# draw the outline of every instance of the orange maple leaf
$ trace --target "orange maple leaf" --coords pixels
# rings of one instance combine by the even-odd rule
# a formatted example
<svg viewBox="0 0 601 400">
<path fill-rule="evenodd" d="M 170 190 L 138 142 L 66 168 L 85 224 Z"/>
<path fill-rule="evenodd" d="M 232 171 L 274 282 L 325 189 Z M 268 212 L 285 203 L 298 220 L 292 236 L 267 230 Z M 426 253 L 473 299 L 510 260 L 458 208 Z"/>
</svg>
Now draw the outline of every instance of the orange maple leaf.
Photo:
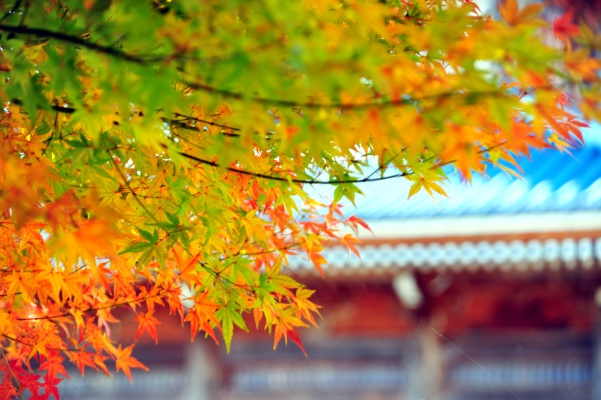
<svg viewBox="0 0 601 400">
<path fill-rule="evenodd" d="M 137 333 L 135 339 L 136 342 L 141 335 L 145 330 L 155 341 L 158 345 L 158 337 L 157 333 L 156 326 L 160 324 L 159 320 L 152 316 L 155 310 L 151 310 L 146 313 L 141 313 L 133 320 L 139 323 Z"/>
<path fill-rule="evenodd" d="M 272 323 L 275 325 L 274 338 L 274 351 L 277 347 L 277 345 L 283 336 L 286 345 L 289 338 L 300 347 L 304 354 L 307 356 L 306 352 L 298 334 L 293 327 L 307 327 L 307 325 L 300 319 L 294 315 L 294 310 L 291 308 L 287 308 L 282 304 L 274 314 L 275 317 Z"/>
<path fill-rule="evenodd" d="M 323 279 L 325 276 L 322 268 L 322 264 L 327 264 L 327 260 L 321 254 L 316 252 L 309 253 L 309 257 L 311 261 L 320 274 Z"/>
<path fill-rule="evenodd" d="M 193 341 L 198 331 L 203 330 L 218 344 L 219 343 L 216 337 L 211 323 L 220 328 L 219 324 L 215 316 L 215 312 L 220 306 L 208 300 L 208 293 L 206 291 L 195 299 L 195 304 L 186 317 L 185 320 L 190 322 L 191 335 L 191 341 Z"/>
<path fill-rule="evenodd" d="M 90 367 L 98 371 L 98 368 L 93 360 L 95 354 L 90 352 L 86 352 L 82 350 L 74 352 L 72 352 L 69 356 L 70 361 L 74 363 L 80 371 L 82 377 L 86 375 L 84 371 L 86 366 Z"/>
<path fill-rule="evenodd" d="M 499 4 L 499 11 L 502 17 L 508 24 L 513 25 L 517 25 L 532 19 L 541 12 L 543 8 L 543 4 L 530 4 L 525 7 L 520 11 L 519 6 L 516 0 L 507 0 L 503 3 Z"/>
<path fill-rule="evenodd" d="M 508 24 L 513 24 L 517 17 L 518 13 L 518 5 L 516 0 L 507 0 L 504 2 L 499 4 L 498 8 L 501 16 Z"/>
<path fill-rule="evenodd" d="M 348 250 L 353 252 L 360 260 L 361 258 L 359 252 L 355 245 L 355 243 L 360 243 L 362 242 L 351 234 L 346 234 L 344 237 L 340 238 L 341 243 L 348 248 Z"/>
<path fill-rule="evenodd" d="M 104 374 L 110 377 L 112 377 L 105 364 L 104 361 L 110 357 L 104 356 L 101 354 L 96 354 L 93 359 L 96 365 L 101 369 Z"/>
<path fill-rule="evenodd" d="M 297 307 L 295 312 L 297 317 L 303 317 L 316 327 L 318 327 L 312 314 L 314 313 L 321 316 L 318 309 L 321 307 L 312 302 L 309 298 L 315 291 L 311 290 L 301 287 L 296 290 L 296 294 L 293 300 Z"/>
<path fill-rule="evenodd" d="M 127 377 L 131 384 L 132 380 L 130 368 L 140 368 L 148 371 L 148 368 L 143 364 L 133 357 L 131 355 L 134 346 L 132 345 L 123 349 L 120 344 L 117 350 L 116 369 L 118 373 L 121 369 Z"/>
</svg>

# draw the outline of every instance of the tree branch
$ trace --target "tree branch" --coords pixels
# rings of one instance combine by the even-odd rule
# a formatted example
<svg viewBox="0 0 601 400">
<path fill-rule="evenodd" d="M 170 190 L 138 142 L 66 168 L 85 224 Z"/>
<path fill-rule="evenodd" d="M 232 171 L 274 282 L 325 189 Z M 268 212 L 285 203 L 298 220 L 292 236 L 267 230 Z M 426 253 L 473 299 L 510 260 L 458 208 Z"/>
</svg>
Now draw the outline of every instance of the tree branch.
<svg viewBox="0 0 601 400">
<path fill-rule="evenodd" d="M 258 178 L 286 182 L 305 184 L 335 185 L 374 182 L 397 178 L 411 175 L 415 172 L 403 172 L 387 176 L 383 176 L 378 178 L 370 178 L 384 167 L 380 165 L 376 170 L 364 178 L 356 179 L 326 180 L 309 179 L 287 178 L 279 176 L 253 172 L 231 167 L 226 167 L 215 162 L 200 158 L 183 152 L 178 152 L 183 157 L 202 164 L 218 168 L 224 169 L 228 171 Z M 480 149 L 476 154 L 483 154 L 503 145 L 507 142 L 505 141 L 486 148 Z M 457 160 L 451 160 L 443 163 L 434 165 L 433 168 L 439 168 L 453 163 Z M 383 164 L 389 164 L 396 156 L 390 160 Z"/>
<path fill-rule="evenodd" d="M 246 100 L 261 104 L 298 108 L 315 109 L 360 110 L 374 108 L 393 108 L 413 105 L 415 101 L 463 97 L 484 96 L 499 96 L 504 95 L 504 91 L 500 90 L 494 90 L 474 92 L 461 92 L 457 91 L 437 93 L 407 98 L 402 98 L 394 100 L 384 100 L 361 103 L 338 103 L 334 102 L 330 103 L 302 102 L 290 100 L 269 98 L 254 96 L 248 97 L 241 93 L 214 87 L 206 84 L 183 81 L 182 82 L 191 88 L 208 93 L 222 96 L 223 97 L 241 101 Z"/>
<path fill-rule="evenodd" d="M 37 37 L 46 37 L 81 46 L 94 51 L 112 56 L 116 58 L 128 61 L 133 63 L 140 64 L 163 61 L 168 57 L 166 56 L 150 56 L 136 55 L 123 52 L 111 46 L 104 46 L 97 43 L 91 42 L 80 37 L 75 36 L 40 28 L 32 28 L 24 26 L 11 26 L 3 24 L 0 24 L 0 31 L 11 32 L 17 34 L 31 35 Z"/>
<path fill-rule="evenodd" d="M 225 136 L 232 137 L 240 137 L 240 134 L 223 131 L 223 129 L 226 129 L 238 131 L 241 129 L 235 128 L 215 123 L 205 120 L 190 117 L 189 120 L 197 121 L 210 126 L 214 126 L 222 129 L 219 133 Z M 202 132 L 201 128 L 187 124 L 182 121 L 161 117 L 161 120 L 166 123 L 173 127 L 176 127 L 191 131 Z"/>
<path fill-rule="evenodd" d="M 304 184 L 323 184 L 332 185 L 362 183 L 386 180 L 410 175 L 414 172 L 405 172 L 377 178 L 370 179 L 380 168 L 365 178 L 357 179 L 327 180 L 307 179 L 289 178 L 273 175 L 248 171 L 236 168 L 223 166 L 215 162 L 211 161 L 183 152 L 177 152 L 183 157 L 196 162 L 218 168 L 224 169 L 228 171 L 258 178 L 284 182 L 288 182 Z M 175 113 L 174 115 L 224 129 L 228 129 L 240 132 L 240 128 L 232 127 L 197 118 L 185 116 L 181 114 Z M 200 128 L 184 124 L 180 121 L 166 118 L 160 118 L 165 122 L 189 130 L 201 132 Z M 78 110 L 74 108 L 68 107 L 62 107 L 53 105 L 51 110 L 67 114 L 71 114 Z M 480 150 L 478 153 L 484 153 L 504 144 L 500 143 L 489 148 Z M 436 167 L 441 167 L 452 163 L 456 160 L 452 160 L 435 166 Z M 224 135 L 238 137 L 239 134 L 224 132 L 220 132 Z M 22 105 L 21 101 L 13 98 L 12 102 L 18 105 Z M 141 202 L 136 196 L 136 194 L 132 192 L 136 201 Z M 117 170 L 122 173 L 118 166 Z"/>
<path fill-rule="evenodd" d="M 3 337 L 7 339 L 21 344 L 30 347 L 34 348 L 34 345 L 32 344 L 8 335 L 4 334 L 0 334 Z M 82 350 L 83 348 L 78 349 L 74 348 L 69 348 L 67 347 L 63 349 L 54 347 L 44 347 L 48 350 L 56 351 L 73 352 L 78 352 Z"/>
<path fill-rule="evenodd" d="M 245 100 L 249 100 L 255 103 L 297 108 L 316 109 L 324 109 L 331 108 L 343 110 L 354 110 L 378 107 L 376 108 L 389 107 L 397 107 L 411 104 L 411 100 L 402 99 L 395 101 L 387 101 L 363 103 L 355 103 L 351 104 L 345 103 L 327 103 L 301 102 L 290 100 L 266 98 L 264 97 L 247 97 L 241 93 L 218 88 L 209 85 L 198 83 L 183 81 L 183 83 L 193 89 L 216 95 L 241 101 Z"/>
<path fill-rule="evenodd" d="M 257 96 L 247 97 L 241 93 L 214 87 L 206 84 L 183 80 L 179 81 L 193 89 L 237 100 L 249 100 L 261 104 L 275 105 L 285 107 L 291 107 L 311 109 L 325 109 L 332 108 L 340 110 L 356 110 L 372 108 L 384 108 L 408 106 L 419 100 L 437 99 L 473 96 L 497 96 L 505 94 L 503 90 L 494 90 L 464 93 L 455 91 L 431 94 L 410 98 L 403 98 L 361 103 L 318 103 L 310 101 L 298 101 L 268 98 Z M 71 35 L 39 28 L 33 28 L 22 26 L 12 26 L 0 24 L 0 31 L 4 31 L 41 37 L 48 37 L 87 48 L 95 51 L 138 64 L 165 61 L 170 56 L 147 56 L 130 54 L 109 46 L 105 46 Z"/>
<path fill-rule="evenodd" d="M 412 175 L 414 172 L 404 172 L 387 176 L 371 179 L 371 177 L 381 169 L 381 167 L 366 177 L 359 179 L 325 180 L 289 178 L 273 175 L 248 171 L 236 168 L 223 166 L 215 162 L 211 161 L 183 152 L 177 152 L 183 157 L 201 164 L 223 169 L 231 172 L 263 179 L 267 179 L 277 181 L 305 184 L 334 185 L 373 182 L 391 179 Z M 165 118 L 161 118 L 164 122 L 173 124 L 184 129 L 196 131 L 202 131 L 197 127 L 193 127 L 175 120 Z M 66 107 L 52 106 L 52 109 L 58 112 L 62 112 L 68 114 L 74 113 L 77 109 Z M 191 117 L 190 119 L 211 125 L 224 128 L 239 130 L 239 128 L 234 128 Z M 490 148 L 481 150 L 477 153 L 483 153 L 491 150 L 496 147 L 500 146 L 505 143 L 500 143 Z M 435 166 L 439 167 L 453 163 L 456 160 L 454 160 Z M 240 135 L 224 132 L 221 133 L 228 136 L 238 136 Z M 12 102 L 20 105 L 21 101 L 12 99 Z M 132 192 L 136 201 L 141 202 L 136 196 L 136 194 Z M 122 171 L 117 167 L 118 172 Z M 175 115 L 181 116 L 180 113 Z"/>
<path fill-rule="evenodd" d="M 179 113 L 174 113 L 174 116 L 182 118 L 187 121 L 194 121 L 202 123 L 211 126 L 217 127 L 223 129 L 234 131 L 239 131 L 242 129 L 235 127 L 233 127 L 217 123 L 203 119 L 198 118 L 184 115 Z M 171 120 L 169 121 L 176 122 L 180 122 L 176 120 Z"/>
<path fill-rule="evenodd" d="M 388 100 L 376 102 L 358 103 L 328 103 L 302 102 L 290 100 L 255 97 L 246 98 L 243 94 L 210 86 L 205 84 L 186 81 L 182 80 L 182 83 L 194 89 L 238 100 L 250 100 L 256 103 L 276 105 L 284 107 L 294 107 L 315 109 L 332 108 L 343 110 L 354 110 L 370 108 L 385 108 L 411 105 L 416 100 L 453 97 L 464 95 L 501 95 L 501 91 L 497 90 L 485 92 L 470 92 L 465 94 L 454 92 L 448 92 L 424 96 L 419 98 Z M 4 31 L 41 37 L 48 37 L 87 48 L 95 51 L 138 64 L 143 64 L 151 62 L 164 61 L 168 56 L 145 56 L 126 53 L 109 46 L 105 46 L 71 35 L 39 28 L 33 28 L 21 26 L 12 26 L 0 24 L 0 30 Z"/>
<path fill-rule="evenodd" d="M 305 184 L 319 184 L 330 185 L 347 184 L 371 182 L 379 181 L 401 177 L 414 174 L 411 172 L 405 172 L 383 177 L 370 179 L 369 178 L 353 179 L 329 180 L 306 179 L 290 178 L 248 171 L 231 167 L 226 167 L 214 162 L 191 155 L 183 152 L 178 153 L 183 157 L 201 164 L 219 168 L 232 172 L 253 177 L 277 181 L 286 182 Z"/>
<path fill-rule="evenodd" d="M 187 124 L 183 121 L 195 121 L 210 126 L 218 127 L 218 128 L 235 132 L 242 130 L 240 128 L 219 124 L 208 120 L 182 115 L 184 114 L 174 113 L 174 116 L 182 118 L 182 120 L 170 119 L 172 118 L 161 117 L 161 120 L 169 125 L 192 131 L 201 132 L 201 128 Z M 78 109 L 66 106 L 50 105 L 50 109 L 55 112 L 69 115 L 75 113 Z M 230 132 L 220 131 L 224 136 L 237 137 L 242 136 L 239 134 Z M 23 104 L 20 99 L 11 99 L 10 101 L 16 105 L 22 106 Z"/>
</svg>

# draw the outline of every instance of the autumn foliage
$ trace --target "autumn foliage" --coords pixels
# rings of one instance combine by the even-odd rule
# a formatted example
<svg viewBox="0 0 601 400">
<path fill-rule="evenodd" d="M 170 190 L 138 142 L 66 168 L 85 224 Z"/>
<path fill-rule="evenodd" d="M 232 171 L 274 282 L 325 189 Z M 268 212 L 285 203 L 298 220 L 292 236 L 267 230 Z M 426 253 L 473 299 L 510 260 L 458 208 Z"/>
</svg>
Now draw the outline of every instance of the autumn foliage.
<svg viewBox="0 0 601 400">
<path fill-rule="evenodd" d="M 252 315 L 256 326 L 273 334 L 274 346 L 289 339 L 303 348 L 296 328 L 315 325 L 319 307 L 311 301 L 312 291 L 285 273 L 291 255 L 308 258 L 322 274 L 323 252 L 330 240 L 342 241 L 356 254 L 354 232 L 365 224 L 358 217 L 345 217 L 337 201 L 361 194 L 359 183 L 392 178 L 411 180 L 410 196 L 422 189 L 433 195 L 444 195 L 443 183 L 451 165 L 467 180 L 491 165 L 519 174 L 514 157 L 528 154 L 530 147 L 566 149 L 583 140 L 577 111 L 587 119 L 601 120 L 600 61 L 590 57 L 601 41 L 592 31 L 565 18 L 548 24 L 539 18 L 540 4 L 519 9 L 515 0 L 508 0 L 500 7 L 501 21 L 483 16 L 471 1 L 415 0 L 366 1 L 362 0 L 244 1 L 20 0 L 0 2 L 0 101 L 0 257 L 0 397 L 58 398 L 57 384 L 68 375 L 63 364 L 71 361 L 82 373 L 91 368 L 111 375 L 107 363 L 131 379 L 130 369 L 146 367 L 131 356 L 133 344 L 115 343 L 109 334 L 115 308 L 130 309 L 139 328 L 133 342 L 146 333 L 158 342 L 155 309 L 163 306 L 190 328 L 192 340 L 199 333 L 229 348 L 235 327 L 247 330 L 244 314 Z M 305 189 L 322 184 L 338 185 L 333 198 L 310 198 Z M 560 46 L 546 45 L 541 36 L 556 36 Z"/>
</svg>

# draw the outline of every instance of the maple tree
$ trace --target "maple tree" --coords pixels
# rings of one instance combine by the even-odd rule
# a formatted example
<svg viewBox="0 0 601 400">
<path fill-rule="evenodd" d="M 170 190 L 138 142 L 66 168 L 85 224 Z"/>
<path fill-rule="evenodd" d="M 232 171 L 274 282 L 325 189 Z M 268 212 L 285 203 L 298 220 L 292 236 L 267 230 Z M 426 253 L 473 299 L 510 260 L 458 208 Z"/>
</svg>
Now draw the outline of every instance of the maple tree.
<svg viewBox="0 0 601 400">
<path fill-rule="evenodd" d="M 157 342 L 155 307 L 163 305 L 190 327 L 192 340 L 199 331 L 219 342 L 219 334 L 229 350 L 235 326 L 247 331 L 244 313 L 274 335 L 274 348 L 283 337 L 303 346 L 295 328 L 313 325 L 319 307 L 310 300 L 312 291 L 284 272 L 289 255 L 300 255 L 312 261 L 321 274 L 326 261 L 321 253 L 330 240 L 339 240 L 358 256 L 353 233 L 365 222 L 343 214 L 338 201 L 361 193 L 358 183 L 395 178 L 411 180 L 410 196 L 422 189 L 443 195 L 444 166 L 452 165 L 466 179 L 492 165 L 516 173 L 515 156 L 528 155 L 529 147 L 551 147 L 564 150 L 582 139 L 576 108 L 588 119 L 601 120 L 599 62 L 590 55 L 601 42 L 589 28 L 561 19 L 550 24 L 539 19 L 540 4 L 519 9 L 515 0 L 500 5 L 501 21 L 483 16 L 472 1 L 415 0 L 369 1 L 360 0 L 248 1 L 20 0 L 0 2 L 0 95 L 4 105 L 0 113 L 0 271 L 1 399 L 28 393 L 33 398 L 59 397 L 56 386 L 67 374 L 63 362 L 72 361 L 83 374 L 86 367 L 110 374 L 106 364 L 109 360 L 131 380 L 130 368 L 146 368 L 131 355 L 133 346 L 113 342 L 109 325 L 118 322 L 111 312 L 117 307 L 132 310 L 139 327 L 135 340 L 146 332 Z M 307 186 L 337 185 L 333 199 L 313 199 L 307 193 Z M 546 46 L 539 37 L 551 32 L 565 45 L 561 48 Z M 579 100 L 571 100 L 561 89 L 577 88 Z"/>
</svg>

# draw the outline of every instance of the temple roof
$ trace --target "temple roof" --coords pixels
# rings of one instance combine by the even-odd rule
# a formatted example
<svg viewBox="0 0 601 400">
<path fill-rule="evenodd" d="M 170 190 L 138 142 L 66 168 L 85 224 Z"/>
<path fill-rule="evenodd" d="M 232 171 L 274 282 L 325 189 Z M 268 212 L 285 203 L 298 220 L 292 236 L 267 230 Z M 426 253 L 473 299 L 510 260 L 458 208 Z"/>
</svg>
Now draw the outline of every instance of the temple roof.
<svg viewBox="0 0 601 400">
<path fill-rule="evenodd" d="M 540 213 L 601 210 L 601 147 L 594 145 L 571 150 L 569 154 L 551 150 L 531 150 L 531 160 L 525 157 L 518 160 L 524 172 L 522 181 L 499 169 L 488 168 L 488 177 L 475 175 L 471 182 L 462 181 L 459 174 L 448 168 L 448 180 L 443 186 L 449 198 L 435 194 L 435 202 L 424 189 L 408 200 L 407 198 L 411 182 L 401 178 L 360 184 L 360 188 L 366 194 L 355 198 L 356 209 L 347 199 L 342 201 L 345 213 L 357 215 L 365 220 L 373 220 L 476 216 L 524 213 Z M 320 190 L 321 196 L 332 199 L 334 188 L 328 187 Z"/>
<path fill-rule="evenodd" d="M 346 198 L 342 202 L 345 215 L 356 214 L 369 224 L 373 232 L 360 232 L 359 237 L 365 242 L 360 246 L 361 259 L 352 256 L 347 249 L 339 245 L 329 246 L 324 255 L 329 262 L 328 271 L 332 272 L 349 273 L 353 271 L 410 267 L 417 268 L 483 269 L 487 270 L 555 268 L 559 266 L 570 269 L 579 266 L 588 270 L 601 263 L 601 127 L 597 128 L 586 147 L 571 149 L 569 153 L 550 150 L 531 150 L 531 160 L 523 158 L 518 161 L 523 170 L 523 179 L 518 179 L 501 170 L 490 168 L 487 172 L 488 176 L 474 176 L 471 183 L 463 181 L 451 168 L 444 188 L 449 197 L 436 195 L 435 201 L 423 190 L 407 201 L 411 181 L 400 178 L 359 184 L 365 195 L 356 197 L 354 207 Z M 310 262 L 301 257 L 291 257 L 290 264 L 297 272 L 315 270 Z M 315 188 L 324 200 L 333 199 L 334 187 Z"/>
</svg>

